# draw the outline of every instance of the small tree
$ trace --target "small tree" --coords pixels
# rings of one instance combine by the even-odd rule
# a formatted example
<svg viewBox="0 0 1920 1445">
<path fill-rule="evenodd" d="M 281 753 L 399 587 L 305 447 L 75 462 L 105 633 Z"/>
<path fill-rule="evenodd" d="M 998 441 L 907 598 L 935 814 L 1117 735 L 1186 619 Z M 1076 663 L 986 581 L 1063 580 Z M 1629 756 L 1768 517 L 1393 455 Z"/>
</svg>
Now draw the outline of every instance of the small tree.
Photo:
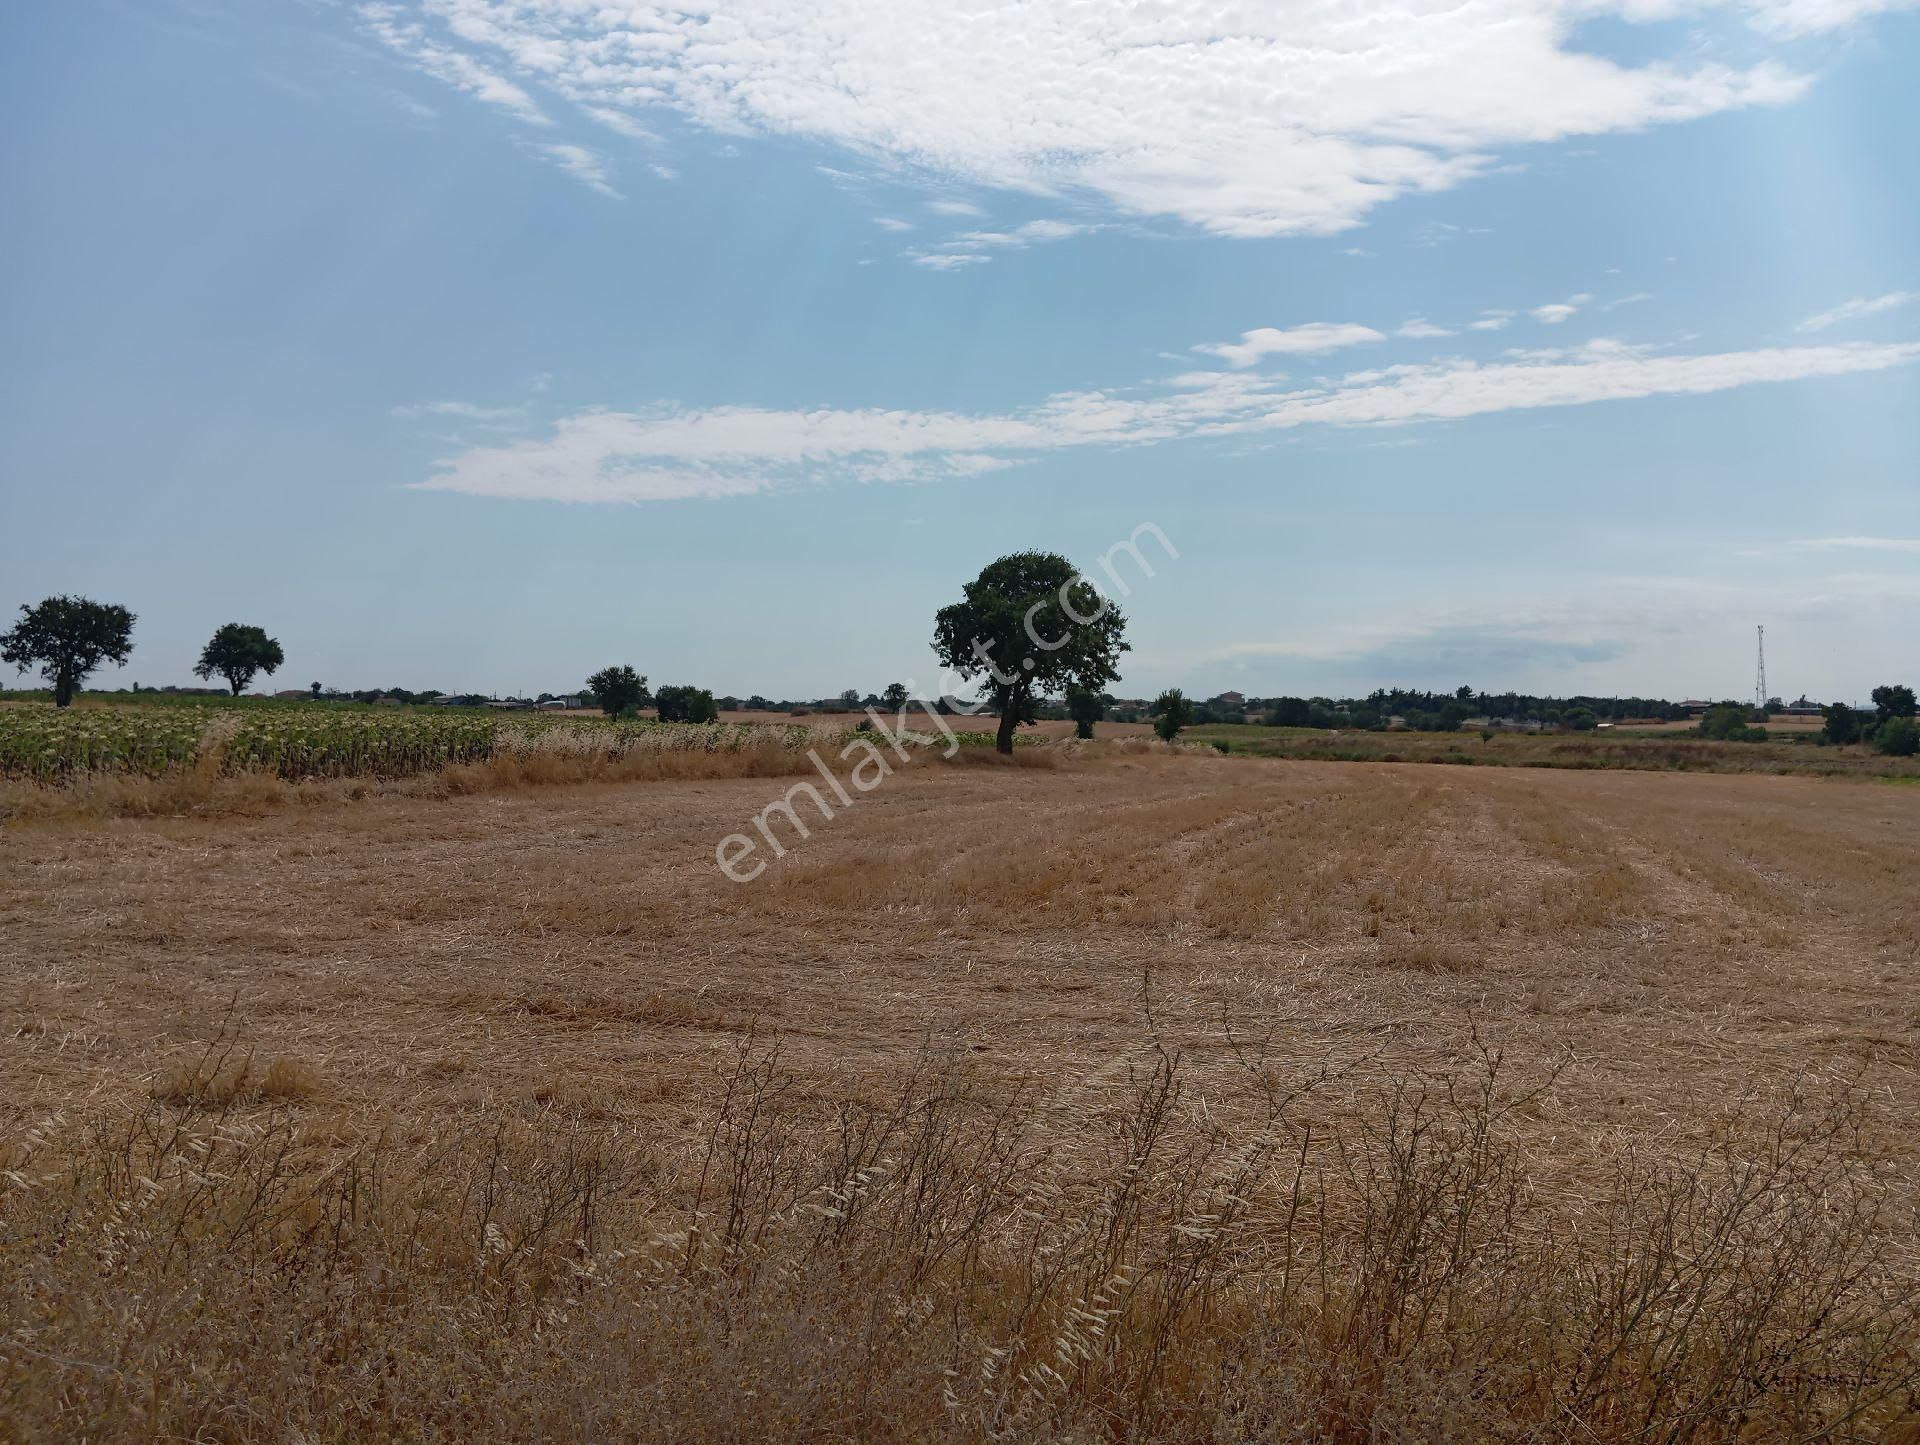
<svg viewBox="0 0 1920 1445">
<path fill-rule="evenodd" d="M 1894 718 L 1913 718 L 1916 711 L 1916 696 L 1912 687 L 1904 685 L 1888 685 L 1874 688 L 1871 696 L 1877 710 L 1877 720 L 1882 723 Z"/>
<path fill-rule="evenodd" d="M 882 701 L 886 708 L 896 713 L 904 709 L 908 701 L 908 691 L 902 682 L 894 682 L 887 685 L 882 695 Z"/>
<path fill-rule="evenodd" d="M 717 720 L 718 713 L 711 691 L 687 685 L 666 685 L 656 691 L 655 703 L 660 721 L 679 723 L 710 723 Z"/>
<path fill-rule="evenodd" d="M 234 696 L 240 695 L 258 672 L 273 673 L 285 660 L 280 644 L 258 626 L 230 623 L 220 627 L 204 648 L 199 661 L 192 671 L 205 680 L 217 675 L 225 680 Z"/>
<path fill-rule="evenodd" d="M 630 666 L 622 665 L 605 668 L 586 679 L 585 692 L 610 717 L 617 717 L 646 703 L 648 695 L 645 676 L 636 674 Z"/>
<path fill-rule="evenodd" d="M 1563 725 L 1574 731 L 1590 731 L 1596 726 L 1596 716 L 1593 711 L 1583 706 L 1577 706 L 1567 710 L 1563 715 Z"/>
<path fill-rule="evenodd" d="M 36 607 L 21 606 L 22 620 L 0 638 L 0 659 L 23 672 L 38 665 L 43 677 L 52 685 L 56 706 L 68 707 L 83 680 L 105 660 L 124 665 L 131 651 L 130 635 L 136 618 L 125 606 L 98 603 L 86 598 L 62 595 L 48 598 Z"/>
<path fill-rule="evenodd" d="M 1072 687 L 1098 691 L 1117 679 L 1117 657 L 1129 647 L 1123 640 L 1124 618 L 1064 556 L 1036 551 L 1010 554 L 993 561 L 964 590 L 964 598 L 936 614 L 934 647 L 940 662 L 963 678 L 984 677 L 984 692 L 999 714 L 996 750 L 1010 755 L 1018 725 L 1036 720 L 1036 699 Z"/>
<path fill-rule="evenodd" d="M 1860 733 L 1859 718 L 1847 704 L 1837 702 L 1824 709 L 1823 737 L 1827 743 L 1837 745 L 1851 744 L 1859 739 Z"/>
<path fill-rule="evenodd" d="M 1170 744 L 1190 722 L 1192 715 L 1192 705 L 1179 688 L 1173 688 L 1161 693 L 1153 705 L 1155 733 Z"/>
<path fill-rule="evenodd" d="M 1067 690 L 1066 702 L 1069 715 L 1075 724 L 1077 738 L 1092 740 L 1096 723 L 1104 719 L 1108 702 L 1104 695 L 1089 689 L 1072 687 Z"/>
<path fill-rule="evenodd" d="M 1911 718 L 1895 717 L 1884 723 L 1876 730 L 1875 745 L 1880 754 L 1893 757 L 1911 757 L 1920 751 L 1920 730 Z"/>
<path fill-rule="evenodd" d="M 322 684 L 318 681 L 313 681 L 310 685 L 310 695 L 313 700 L 319 700 L 322 693 Z"/>
</svg>

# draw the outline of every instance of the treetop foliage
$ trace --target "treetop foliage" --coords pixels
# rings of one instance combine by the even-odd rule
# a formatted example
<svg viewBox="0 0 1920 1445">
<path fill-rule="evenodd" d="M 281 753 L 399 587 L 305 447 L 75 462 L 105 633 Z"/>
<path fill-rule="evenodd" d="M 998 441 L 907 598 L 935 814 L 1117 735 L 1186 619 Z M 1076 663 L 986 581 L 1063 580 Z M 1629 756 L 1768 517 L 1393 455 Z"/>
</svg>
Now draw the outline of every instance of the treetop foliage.
<svg viewBox="0 0 1920 1445">
<path fill-rule="evenodd" d="M 220 627 L 206 645 L 193 672 L 204 680 L 218 675 L 226 681 L 234 696 L 239 696 L 259 671 L 271 675 L 285 660 L 279 643 L 258 626 L 230 623 Z"/>
<path fill-rule="evenodd" d="M 710 723 L 718 720 L 718 710 L 710 690 L 688 685 L 665 685 L 656 691 L 654 699 L 659 719 L 664 722 L 689 723 Z"/>
<path fill-rule="evenodd" d="M 937 612 L 933 645 L 941 663 L 965 679 L 983 678 L 983 689 L 1000 719 L 999 749 L 1010 753 L 1016 726 L 1037 720 L 1036 701 L 1072 687 L 1096 692 L 1117 679 L 1117 657 L 1129 648 L 1123 637 L 1125 618 L 1063 555 L 1029 550 L 995 560 L 963 588 L 963 600 Z"/>
<path fill-rule="evenodd" d="M 1153 703 L 1154 727 L 1156 734 L 1165 741 L 1172 742 L 1192 720 L 1193 712 L 1191 704 L 1179 688 L 1165 690 Z"/>
<path fill-rule="evenodd" d="M 37 666 L 53 689 L 57 706 L 68 706 L 82 681 L 107 660 L 123 666 L 131 652 L 131 632 L 137 617 L 122 605 L 99 603 L 83 597 L 52 596 L 36 606 L 21 605 L 22 618 L 9 632 L 0 635 L 0 659 L 22 671 Z"/>
<path fill-rule="evenodd" d="M 635 673 L 631 665 L 608 666 L 586 679 L 584 691 L 610 717 L 615 717 L 644 705 L 649 699 L 646 677 Z"/>
</svg>

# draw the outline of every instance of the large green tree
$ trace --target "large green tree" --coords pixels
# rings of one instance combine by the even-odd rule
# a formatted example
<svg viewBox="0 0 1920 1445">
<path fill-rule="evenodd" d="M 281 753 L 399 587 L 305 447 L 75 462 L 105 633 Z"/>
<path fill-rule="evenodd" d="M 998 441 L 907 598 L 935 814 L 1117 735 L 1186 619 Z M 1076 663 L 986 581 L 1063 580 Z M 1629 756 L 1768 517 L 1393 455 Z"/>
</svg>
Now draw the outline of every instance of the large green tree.
<svg viewBox="0 0 1920 1445">
<path fill-rule="evenodd" d="M 228 684 L 234 696 L 238 696 L 251 682 L 256 673 L 263 671 L 270 676 L 285 660 L 279 643 L 258 626 L 230 623 L 220 627 L 206 645 L 193 672 L 204 680 L 218 675 Z"/>
<path fill-rule="evenodd" d="M 1018 725 L 1036 720 L 1037 700 L 1073 687 L 1098 692 L 1117 679 L 1118 655 L 1126 650 L 1123 616 L 1064 556 L 1033 551 L 1003 555 L 963 588 L 964 599 L 937 612 L 933 645 L 940 662 L 966 680 L 981 679 L 983 692 L 999 716 L 996 748 L 1010 755 Z"/>
<path fill-rule="evenodd" d="M 587 679 L 584 691 L 611 718 L 644 704 L 649 698 L 646 676 L 636 674 L 631 666 L 623 665 L 604 668 Z"/>
<path fill-rule="evenodd" d="M 692 723 L 712 723 L 718 720 L 718 711 L 710 690 L 688 685 L 664 685 L 654 693 L 659 720 L 663 722 Z"/>
<path fill-rule="evenodd" d="M 37 666 L 53 689 L 56 706 L 67 707 L 85 678 L 107 660 L 123 666 L 131 652 L 131 632 L 136 618 L 125 606 L 98 603 L 86 598 L 62 595 L 48 598 L 36 606 L 21 605 L 22 619 L 8 632 L 0 635 L 0 659 L 23 672 Z"/>
</svg>

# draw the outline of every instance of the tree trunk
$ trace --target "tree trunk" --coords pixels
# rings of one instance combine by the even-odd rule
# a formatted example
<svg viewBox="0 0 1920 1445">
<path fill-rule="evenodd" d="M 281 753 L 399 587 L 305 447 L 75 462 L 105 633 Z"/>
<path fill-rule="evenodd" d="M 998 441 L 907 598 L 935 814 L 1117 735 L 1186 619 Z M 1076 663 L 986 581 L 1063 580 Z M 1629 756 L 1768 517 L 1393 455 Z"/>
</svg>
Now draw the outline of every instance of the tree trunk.
<svg viewBox="0 0 1920 1445">
<path fill-rule="evenodd" d="M 56 706 L 64 708 L 71 704 L 75 690 L 73 677 L 69 672 L 62 670 L 56 673 L 54 690 Z"/>
<path fill-rule="evenodd" d="M 1000 716 L 996 744 L 996 749 L 999 753 L 1011 755 L 1013 751 L 1013 741 L 1017 727 L 1018 710 L 1010 701 L 1003 709 Z"/>
</svg>

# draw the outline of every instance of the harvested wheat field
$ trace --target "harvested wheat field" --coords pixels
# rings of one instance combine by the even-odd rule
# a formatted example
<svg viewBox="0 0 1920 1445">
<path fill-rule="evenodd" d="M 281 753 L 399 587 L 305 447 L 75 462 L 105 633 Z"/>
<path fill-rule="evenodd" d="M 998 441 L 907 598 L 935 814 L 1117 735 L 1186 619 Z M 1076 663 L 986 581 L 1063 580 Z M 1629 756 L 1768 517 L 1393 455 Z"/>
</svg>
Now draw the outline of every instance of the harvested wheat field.
<svg viewBox="0 0 1920 1445">
<path fill-rule="evenodd" d="M 1690 1439 L 1914 1438 L 1920 1411 L 1920 791 L 1815 779 L 1305 763 L 1037 749 L 1008 763 L 918 761 L 842 811 L 751 884 L 727 882 L 713 857 L 790 779 L 693 779 L 281 806 L 257 816 L 36 823 L 0 832 L 0 925 L 10 1022 L 0 1042 L 0 1436 L 292 1438 Z"/>
</svg>

